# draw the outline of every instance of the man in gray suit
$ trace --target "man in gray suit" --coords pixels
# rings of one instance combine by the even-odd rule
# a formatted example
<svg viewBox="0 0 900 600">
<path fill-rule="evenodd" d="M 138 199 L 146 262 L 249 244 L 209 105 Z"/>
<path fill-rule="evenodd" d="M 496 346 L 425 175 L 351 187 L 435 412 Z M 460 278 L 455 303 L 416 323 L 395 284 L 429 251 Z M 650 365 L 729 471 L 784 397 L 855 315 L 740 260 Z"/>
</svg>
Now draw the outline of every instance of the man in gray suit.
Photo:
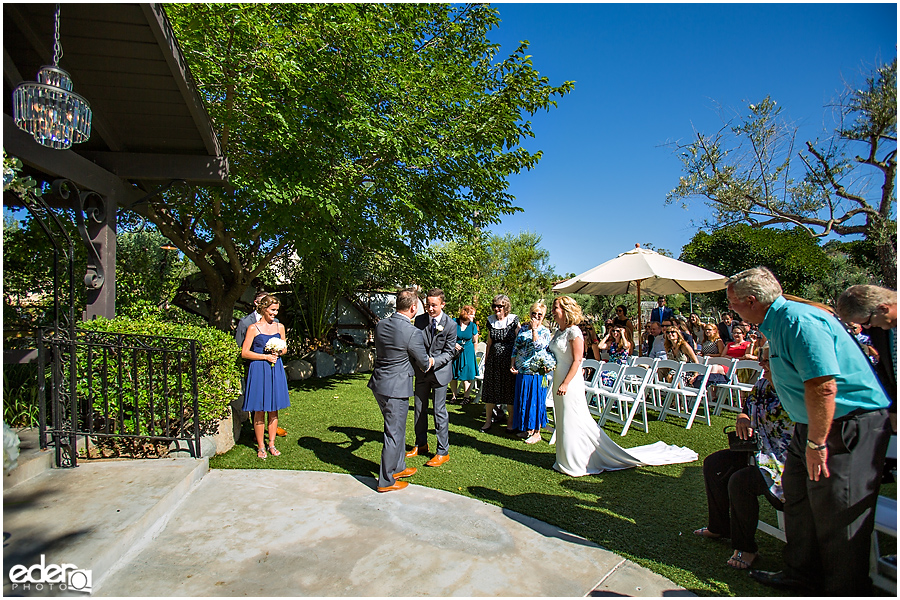
<svg viewBox="0 0 900 600">
<path fill-rule="evenodd" d="M 437 450 L 435 456 L 425 466 L 437 467 L 448 461 L 449 433 L 449 418 L 446 406 L 446 391 L 453 374 L 452 366 L 457 338 L 456 323 L 442 311 L 445 303 L 443 290 L 436 288 L 426 293 L 425 312 L 415 318 L 414 324 L 416 328 L 420 329 L 429 355 L 434 361 L 433 368 L 427 373 L 418 368 L 415 369 L 415 445 L 405 456 L 410 457 L 428 452 L 427 436 L 429 399 L 433 398 L 435 429 L 437 440 Z"/>
<path fill-rule="evenodd" d="M 418 306 L 418 297 L 415 288 L 407 288 L 397 293 L 396 312 L 378 323 L 375 332 L 376 359 L 368 387 L 372 390 L 384 417 L 384 444 L 378 478 L 377 492 L 386 492 L 404 489 L 409 483 L 397 479 L 411 476 L 416 472 L 416 468 L 406 468 L 404 452 L 406 423 L 409 399 L 413 392 L 413 360 L 419 368 L 427 372 L 435 362 L 427 355 L 423 335 L 411 322 Z"/>
<path fill-rule="evenodd" d="M 254 310 L 249 314 L 240 320 L 235 331 L 235 340 L 239 348 L 242 348 L 245 339 L 250 326 L 255 325 L 262 316 L 256 311 L 256 307 L 261 299 L 269 294 L 264 290 L 260 289 L 256 294 L 253 301 Z M 243 393 L 243 388 L 246 383 L 246 365 L 250 364 L 245 360 L 245 372 L 242 384 L 242 393 L 238 400 L 238 404 L 236 410 L 240 411 L 243 405 L 244 400 Z M 286 430 L 279 426 L 276 430 L 277 437 L 284 437 L 287 435 Z M 276 323 L 279 320 L 275 319 Z"/>
</svg>

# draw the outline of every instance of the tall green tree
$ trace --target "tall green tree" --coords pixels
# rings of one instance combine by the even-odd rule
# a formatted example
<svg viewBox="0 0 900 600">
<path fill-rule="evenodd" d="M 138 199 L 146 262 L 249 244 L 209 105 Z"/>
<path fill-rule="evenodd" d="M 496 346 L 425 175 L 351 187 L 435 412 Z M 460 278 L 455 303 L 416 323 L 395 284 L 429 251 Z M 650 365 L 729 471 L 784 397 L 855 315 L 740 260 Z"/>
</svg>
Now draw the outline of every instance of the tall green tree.
<svg viewBox="0 0 900 600">
<path fill-rule="evenodd" d="M 699 231 L 683 249 L 680 260 L 720 273 L 727 276 L 745 269 L 764 265 L 774 272 L 787 293 L 802 296 L 809 287 L 817 281 L 833 277 L 834 265 L 816 239 L 810 236 L 800 228 L 785 230 L 766 228 L 755 228 L 745 224 L 739 224 L 727 228 L 715 230 L 711 233 Z M 727 303 L 724 290 L 707 295 L 720 307 Z"/>
<path fill-rule="evenodd" d="M 892 289 L 896 287 L 896 237 L 897 63 L 895 58 L 891 63 L 880 65 L 859 88 L 849 87 L 836 104 L 839 121 L 832 134 L 825 139 L 800 142 L 797 127 L 786 122 L 781 115 L 782 109 L 769 97 L 749 106 L 749 113 L 729 119 L 714 135 L 697 132 L 689 143 L 674 145 L 683 163 L 684 174 L 666 199 L 669 203 L 697 197 L 704 199 L 714 212 L 705 227 L 722 227 L 741 222 L 759 226 L 798 227 L 813 237 L 840 236 L 863 236 L 875 249 L 881 282 Z"/>
<path fill-rule="evenodd" d="M 235 301 L 274 258 L 295 252 L 302 257 L 361 250 L 395 263 L 409 260 L 434 240 L 447 240 L 471 231 L 474 225 L 467 215 L 478 214 L 481 225 L 493 223 L 517 210 L 508 191 L 507 175 L 535 167 L 541 155 L 521 147 L 524 138 L 533 136 L 527 116 L 556 105 L 556 100 L 572 89 L 571 81 L 554 86 L 534 69 L 525 42 L 509 56 L 501 59 L 486 34 L 500 23 L 497 11 L 484 4 L 170 4 L 165 6 L 221 141 L 231 169 L 230 188 L 197 188 L 149 205 L 146 216 L 197 266 L 208 288 L 211 325 L 229 329 Z"/>
</svg>

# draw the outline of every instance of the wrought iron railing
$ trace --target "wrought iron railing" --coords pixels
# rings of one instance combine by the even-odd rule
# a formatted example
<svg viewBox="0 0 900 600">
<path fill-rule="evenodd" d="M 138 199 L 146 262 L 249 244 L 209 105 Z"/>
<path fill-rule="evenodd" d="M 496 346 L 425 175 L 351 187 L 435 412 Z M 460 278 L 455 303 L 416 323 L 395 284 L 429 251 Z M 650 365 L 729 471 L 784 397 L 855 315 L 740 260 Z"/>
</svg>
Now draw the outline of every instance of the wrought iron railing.
<svg viewBox="0 0 900 600">
<path fill-rule="evenodd" d="M 38 379 L 40 442 L 42 448 L 55 446 L 57 467 L 76 466 L 78 454 L 88 458 L 92 456 L 91 446 L 121 444 L 126 441 L 158 444 L 182 440 L 194 457 L 200 457 L 200 431 L 197 372 L 198 342 L 188 339 L 80 330 L 46 328 L 38 330 Z M 77 441 L 81 436 L 84 445 L 79 449 Z"/>
</svg>

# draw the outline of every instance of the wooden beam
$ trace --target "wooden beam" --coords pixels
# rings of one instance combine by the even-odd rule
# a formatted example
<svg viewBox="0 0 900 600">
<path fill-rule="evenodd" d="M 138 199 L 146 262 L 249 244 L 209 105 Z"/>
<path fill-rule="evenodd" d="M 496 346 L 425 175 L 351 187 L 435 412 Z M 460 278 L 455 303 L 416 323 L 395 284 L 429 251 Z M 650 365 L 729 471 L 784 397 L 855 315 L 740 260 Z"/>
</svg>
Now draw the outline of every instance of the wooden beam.
<svg viewBox="0 0 900 600">
<path fill-rule="evenodd" d="M 221 156 L 223 152 L 209 116 L 194 84 L 194 80 L 172 29 L 165 14 L 162 4 L 140 4 L 147 18 L 148 23 L 155 36 L 177 84 L 196 124 L 198 130 L 206 145 L 207 153 L 211 156 Z"/>
<path fill-rule="evenodd" d="M 114 199 L 118 205 L 128 206 L 145 194 L 138 189 L 127 184 L 117 176 L 71 150 L 55 150 L 38 144 L 31 135 L 18 128 L 10 115 L 3 114 L 3 145 L 7 153 L 19 158 L 25 163 L 55 178 L 69 179 L 81 188 L 92 190 L 100 194 Z"/>
<path fill-rule="evenodd" d="M 182 179 L 195 184 L 226 184 L 228 177 L 228 160 L 220 156 L 216 157 L 191 155 L 107 152 L 94 152 L 86 151 L 79 153 L 122 179 L 162 180 Z"/>
</svg>

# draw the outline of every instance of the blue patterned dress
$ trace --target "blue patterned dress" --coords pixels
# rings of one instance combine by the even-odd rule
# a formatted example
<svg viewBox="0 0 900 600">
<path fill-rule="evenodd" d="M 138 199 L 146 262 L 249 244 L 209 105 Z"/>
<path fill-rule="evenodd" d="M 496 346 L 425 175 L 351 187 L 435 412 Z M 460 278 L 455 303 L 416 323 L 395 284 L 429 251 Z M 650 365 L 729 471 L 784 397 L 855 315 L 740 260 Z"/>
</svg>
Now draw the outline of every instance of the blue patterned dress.
<svg viewBox="0 0 900 600">
<path fill-rule="evenodd" d="M 756 462 L 773 496 L 784 501 L 781 481 L 788 449 L 793 433 L 793 422 L 777 397 L 775 389 L 767 379 L 760 378 L 749 393 L 743 412 L 751 417 L 751 425 L 758 433 L 762 449 L 756 455 Z"/>
<path fill-rule="evenodd" d="M 535 340 L 530 326 L 523 326 L 515 339 L 512 357 L 515 361 L 516 368 L 519 372 L 516 376 L 514 398 L 514 428 L 521 431 L 534 430 L 539 429 L 547 425 L 546 400 L 547 390 L 543 383 L 544 374 L 533 372 L 530 368 L 530 362 L 538 352 L 547 350 L 551 337 L 549 329 L 543 326 L 538 327 L 537 341 Z"/>
<path fill-rule="evenodd" d="M 252 360 L 249 365 L 244 403 L 241 410 L 253 412 L 260 411 L 272 412 L 286 408 L 290 406 L 286 376 L 282 361 L 280 356 L 274 364 L 264 360 Z M 250 350 L 255 353 L 264 354 L 266 345 L 270 339 L 276 337 L 280 338 L 280 332 L 272 335 L 257 333 L 252 342 Z"/>
</svg>

